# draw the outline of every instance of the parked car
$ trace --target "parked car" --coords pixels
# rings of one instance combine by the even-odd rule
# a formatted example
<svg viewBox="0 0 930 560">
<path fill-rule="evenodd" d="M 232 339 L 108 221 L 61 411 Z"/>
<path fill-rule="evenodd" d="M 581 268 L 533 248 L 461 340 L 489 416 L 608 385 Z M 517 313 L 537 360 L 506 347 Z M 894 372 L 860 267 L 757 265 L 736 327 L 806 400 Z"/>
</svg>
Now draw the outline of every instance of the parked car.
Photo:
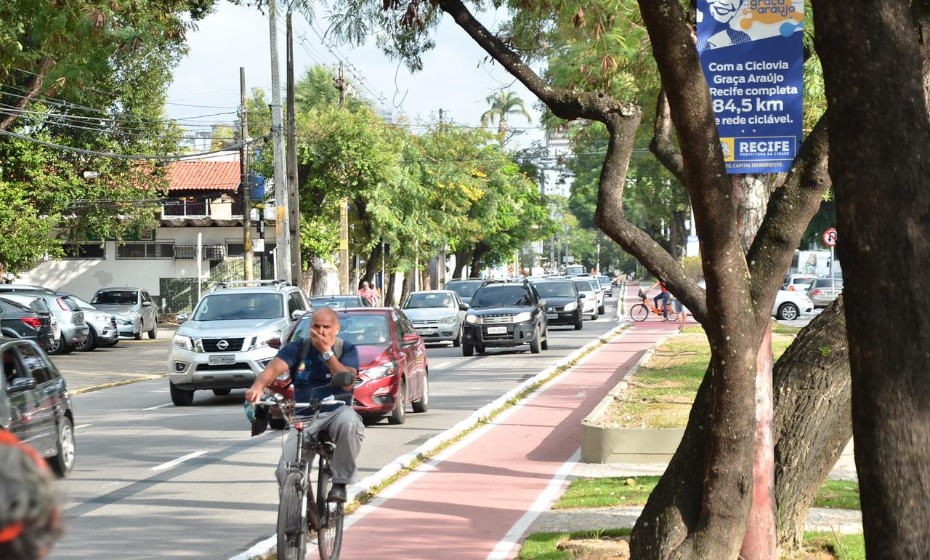
<svg viewBox="0 0 930 560">
<path fill-rule="evenodd" d="M 416 332 L 408 317 L 400 309 L 378 307 L 374 308 L 354 308 L 337 310 L 340 326 L 339 337 L 358 346 L 360 368 L 354 391 L 354 408 L 361 416 L 366 425 L 374 424 L 386 416 L 389 424 L 404 424 L 408 404 L 415 413 L 427 412 L 429 407 L 429 382 L 427 354 L 423 339 Z M 287 342 L 308 337 L 312 316 L 310 312 L 300 319 L 286 339 Z M 271 425 L 277 424 L 273 415 Z"/>
<path fill-rule="evenodd" d="M 0 284 L 0 292 L 6 293 L 7 292 L 40 292 L 53 293 L 55 291 L 43 286 L 24 284 Z"/>
<path fill-rule="evenodd" d="M 838 278 L 815 278 L 812 282 L 808 290 L 807 295 L 813 302 L 814 306 L 818 308 L 826 307 L 836 299 L 843 290 L 843 280 Z"/>
<path fill-rule="evenodd" d="M 17 301 L 29 306 L 35 299 L 42 299 L 45 303 L 47 308 L 57 320 L 60 333 L 49 346 L 48 350 L 49 354 L 64 354 L 68 353 L 84 344 L 88 336 L 89 329 L 84 318 L 84 313 L 75 301 L 66 295 L 60 295 L 46 291 L 36 292 L 24 292 L 5 293 L 3 297 Z"/>
<path fill-rule="evenodd" d="M 613 283 L 609 276 L 605 275 L 600 275 L 596 277 L 598 281 L 600 286 L 604 292 L 607 297 L 611 297 L 612 293 Z"/>
<path fill-rule="evenodd" d="M 809 315 L 813 313 L 814 309 L 814 304 L 810 298 L 802 292 L 785 290 L 779 290 L 776 295 L 771 314 L 780 320 L 794 320 L 804 315 Z"/>
<path fill-rule="evenodd" d="M 461 346 L 465 315 L 469 305 L 462 301 L 458 293 L 452 290 L 436 290 L 411 292 L 402 306 L 403 310 L 412 323 L 416 331 L 427 343 L 451 341 L 454 348 Z"/>
<path fill-rule="evenodd" d="M 803 293 L 807 292 L 813 280 L 817 277 L 812 274 L 790 274 L 786 276 L 782 289 L 789 291 L 795 291 Z"/>
<path fill-rule="evenodd" d="M 60 476 L 66 476 L 73 468 L 75 457 L 74 418 L 71 397 L 65 380 L 43 350 L 33 340 L 0 338 L 0 354 L 3 362 L 4 374 L 0 379 L 0 426 L 10 431 L 22 441 L 32 446 L 45 457 L 52 469 Z"/>
<path fill-rule="evenodd" d="M 244 389 L 250 387 L 255 378 L 274 357 L 281 340 L 291 329 L 297 319 L 310 309 L 309 303 L 300 289 L 279 280 L 219 284 L 199 300 L 188 321 L 186 314 L 177 316 L 181 322 L 172 341 L 168 359 L 169 386 L 172 402 L 177 406 L 190 406 L 196 390 L 212 390 L 215 395 L 227 395 L 234 389 Z"/>
<path fill-rule="evenodd" d="M 25 301 L 4 297 L 14 294 L 4 293 L 0 295 L 0 335 L 7 338 L 20 338 L 34 340 L 46 351 L 54 345 L 55 333 L 52 323 L 53 317 L 44 300 L 38 297 L 29 302 L 27 297 Z"/>
<path fill-rule="evenodd" d="M 130 337 L 141 340 L 143 332 L 147 333 L 150 339 L 155 339 L 157 335 L 158 314 L 157 309 L 150 295 L 145 289 L 132 287 L 111 287 L 97 290 L 89 303 L 99 310 L 112 313 L 116 316 L 119 336 Z"/>
<path fill-rule="evenodd" d="M 574 326 L 575 330 L 581 330 L 583 326 L 583 316 L 584 294 L 579 293 L 574 282 L 568 278 L 549 278 L 532 282 L 540 297 L 546 300 L 545 311 L 549 325 L 569 325 Z"/>
<path fill-rule="evenodd" d="M 528 345 L 532 354 L 548 348 L 548 322 L 545 310 L 545 302 L 529 282 L 521 283 L 498 283 L 482 285 L 474 294 L 466 314 L 462 348 L 464 356 L 472 356 L 475 351 L 482 355 L 488 347 L 514 347 Z"/>
<path fill-rule="evenodd" d="M 372 307 L 368 299 L 358 295 L 326 295 L 324 296 L 313 296 L 309 298 L 311 308 L 330 307 L 336 309 L 341 309 L 351 307 Z"/>
<path fill-rule="evenodd" d="M 569 279 L 575 284 L 577 291 L 584 295 L 582 314 L 590 316 L 593 321 L 599 317 L 599 311 L 596 288 L 593 285 L 590 277 L 574 276 Z"/>
<path fill-rule="evenodd" d="M 75 295 L 62 292 L 58 292 L 59 295 L 68 295 L 84 312 L 84 317 L 89 329 L 86 341 L 75 349 L 81 351 L 90 351 L 100 347 L 113 347 L 119 342 L 119 331 L 116 315 L 101 310 Z"/>
</svg>

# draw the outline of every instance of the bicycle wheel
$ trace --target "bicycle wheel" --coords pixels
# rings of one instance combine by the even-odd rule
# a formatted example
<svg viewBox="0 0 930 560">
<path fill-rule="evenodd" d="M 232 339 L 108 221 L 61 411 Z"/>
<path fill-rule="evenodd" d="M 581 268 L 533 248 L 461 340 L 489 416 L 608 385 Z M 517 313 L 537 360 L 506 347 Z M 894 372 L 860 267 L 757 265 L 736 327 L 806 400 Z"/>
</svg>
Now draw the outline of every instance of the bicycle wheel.
<svg viewBox="0 0 930 560">
<path fill-rule="evenodd" d="M 304 560 L 306 553 L 306 545 L 308 533 L 306 517 L 302 514 L 305 510 L 306 496 L 301 483 L 301 476 L 299 472 L 294 471 L 287 474 L 282 488 L 279 504 L 277 523 L 277 560 Z"/>
<path fill-rule="evenodd" d="M 317 506 L 322 528 L 318 532 L 318 547 L 321 560 L 338 560 L 341 548 L 343 533 L 343 504 L 330 502 L 326 500 L 332 484 L 332 468 L 328 459 L 321 455 L 319 460 L 317 492 Z"/>
<path fill-rule="evenodd" d="M 630 310 L 630 316 L 634 321 L 639 322 L 645 321 L 648 317 L 650 312 L 648 308 L 644 304 L 640 303 L 632 306 Z"/>
<path fill-rule="evenodd" d="M 670 308 L 667 312 L 667 316 L 666 320 L 675 322 L 678 318 L 678 313 L 671 309 Z"/>
</svg>

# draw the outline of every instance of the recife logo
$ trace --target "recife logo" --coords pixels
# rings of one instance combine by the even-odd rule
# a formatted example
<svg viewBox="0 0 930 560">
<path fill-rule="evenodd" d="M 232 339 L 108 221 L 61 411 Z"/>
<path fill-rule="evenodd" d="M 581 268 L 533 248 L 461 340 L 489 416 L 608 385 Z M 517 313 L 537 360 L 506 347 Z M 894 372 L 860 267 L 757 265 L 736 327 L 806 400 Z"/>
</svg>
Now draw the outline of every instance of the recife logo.
<svg viewBox="0 0 930 560">
<path fill-rule="evenodd" d="M 733 139 L 734 149 L 734 159 L 739 160 L 764 159 L 774 160 L 783 159 L 792 160 L 795 155 L 795 137 L 787 136 L 767 138 L 762 137 L 754 138 L 737 138 Z"/>
</svg>

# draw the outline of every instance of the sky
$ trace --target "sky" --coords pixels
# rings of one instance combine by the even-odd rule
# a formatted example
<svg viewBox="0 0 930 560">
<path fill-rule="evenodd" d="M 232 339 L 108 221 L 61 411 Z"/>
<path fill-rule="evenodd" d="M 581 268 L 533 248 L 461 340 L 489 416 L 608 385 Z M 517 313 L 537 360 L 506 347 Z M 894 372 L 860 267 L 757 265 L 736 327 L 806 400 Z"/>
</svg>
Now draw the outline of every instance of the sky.
<svg viewBox="0 0 930 560">
<path fill-rule="evenodd" d="M 379 110 L 398 116 L 405 115 L 418 132 L 416 125 L 436 122 L 441 108 L 444 120 L 468 126 L 479 126 L 481 114 L 490 108 L 486 98 L 501 89 L 510 89 L 520 96 L 533 119 L 530 123 L 520 114 L 509 117 L 510 128 L 527 130 L 507 144 L 512 149 L 529 146 L 532 141 L 543 139 L 535 96 L 499 66 L 485 62 L 486 54 L 446 15 L 436 35 L 437 46 L 424 58 L 424 69 L 412 76 L 402 64 L 390 60 L 372 45 L 359 48 L 337 45 L 325 36 L 327 21 L 320 13 L 313 27 L 300 15 L 294 14 L 294 37 L 295 75 L 299 78 L 311 66 L 320 64 L 335 69 L 340 60 L 346 64 L 348 78 L 357 85 L 361 96 L 374 101 Z M 206 17 L 188 36 L 190 51 L 177 68 L 168 95 L 168 114 L 183 124 L 196 127 L 218 122 L 233 123 L 240 100 L 240 67 L 244 68 L 247 91 L 259 86 L 271 95 L 271 65 L 269 20 L 256 9 L 220 2 L 216 12 Z M 279 78 L 284 100 L 286 51 L 284 14 L 279 10 L 277 21 L 278 37 Z"/>
</svg>

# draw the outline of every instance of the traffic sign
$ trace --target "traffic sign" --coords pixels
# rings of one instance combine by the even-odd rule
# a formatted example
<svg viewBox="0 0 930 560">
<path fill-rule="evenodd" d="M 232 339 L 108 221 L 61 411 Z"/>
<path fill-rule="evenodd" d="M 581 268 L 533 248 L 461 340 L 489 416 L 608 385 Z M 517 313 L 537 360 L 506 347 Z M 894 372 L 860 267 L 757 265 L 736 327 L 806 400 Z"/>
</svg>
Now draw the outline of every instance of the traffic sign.
<svg viewBox="0 0 930 560">
<path fill-rule="evenodd" d="M 829 228 L 824 231 L 822 238 L 825 245 L 829 247 L 833 247 L 836 245 L 837 237 L 837 230 L 834 228 Z"/>
</svg>

